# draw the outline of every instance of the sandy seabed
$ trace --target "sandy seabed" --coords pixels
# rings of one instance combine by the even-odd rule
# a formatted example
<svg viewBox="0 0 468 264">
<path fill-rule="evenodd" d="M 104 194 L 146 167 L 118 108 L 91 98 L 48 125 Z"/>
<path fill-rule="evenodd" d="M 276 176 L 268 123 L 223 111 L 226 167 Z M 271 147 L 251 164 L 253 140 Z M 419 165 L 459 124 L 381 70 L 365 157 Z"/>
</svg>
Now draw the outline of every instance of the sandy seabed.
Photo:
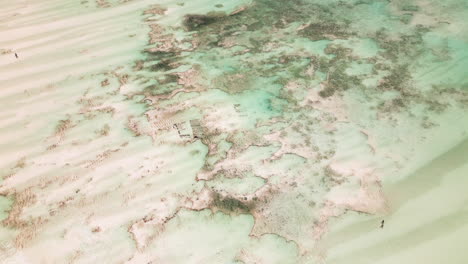
<svg viewBox="0 0 468 264">
<path fill-rule="evenodd" d="M 0 19 L 0 263 L 303 263 L 352 264 L 435 263 L 466 264 L 468 259 L 465 243 L 468 233 L 468 95 L 468 29 L 466 1 L 346 1 L 198 0 L 194 1 L 104 0 L 89 1 L 27 0 L 1 5 Z"/>
</svg>

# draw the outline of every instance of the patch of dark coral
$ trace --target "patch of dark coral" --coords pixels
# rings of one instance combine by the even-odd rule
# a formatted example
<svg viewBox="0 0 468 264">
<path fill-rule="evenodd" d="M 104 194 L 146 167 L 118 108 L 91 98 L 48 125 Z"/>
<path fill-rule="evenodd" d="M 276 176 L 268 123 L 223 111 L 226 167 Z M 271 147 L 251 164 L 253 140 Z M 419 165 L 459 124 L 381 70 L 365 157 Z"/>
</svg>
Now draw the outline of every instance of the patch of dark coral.
<svg viewBox="0 0 468 264">
<path fill-rule="evenodd" d="M 149 60 L 162 59 L 176 58 L 176 57 L 180 55 L 180 52 L 166 51 L 159 51 L 161 50 L 155 51 L 147 50 L 146 53 L 148 57 Z"/>
<path fill-rule="evenodd" d="M 167 74 L 163 76 L 165 77 L 159 78 L 157 79 L 159 84 L 165 84 L 174 83 L 178 83 L 179 77 L 178 75 L 174 74 Z"/>
<path fill-rule="evenodd" d="M 329 45 L 325 50 L 325 54 L 332 54 L 335 56 L 331 59 L 321 58 L 315 59 L 313 63 L 317 70 L 323 72 L 327 74 L 327 78 L 325 82 L 323 82 L 325 88 L 319 92 L 319 95 L 324 98 L 329 97 L 333 95 L 338 91 L 344 91 L 354 87 L 358 87 L 362 86 L 362 80 L 357 76 L 351 76 L 346 73 L 346 69 L 347 69 L 354 58 L 353 58 L 351 49 L 346 48 L 339 46 L 333 46 Z"/>
<path fill-rule="evenodd" d="M 327 87 L 319 92 L 319 96 L 323 97 L 321 98 L 326 98 L 331 96 L 334 95 L 334 94 L 336 90 L 328 86 Z"/>
<path fill-rule="evenodd" d="M 361 84 L 361 80 L 356 76 L 349 76 L 349 75 L 345 73 L 345 69 L 342 68 L 344 67 L 339 67 L 339 68 L 330 73 L 329 78 L 327 82 L 327 87 L 328 89 L 339 90 L 343 90 L 343 91 L 347 90 L 352 87 L 359 87 Z"/>
<path fill-rule="evenodd" d="M 392 105 L 398 108 L 399 107 L 404 107 L 405 105 L 405 103 L 403 99 L 401 98 L 394 98 L 392 101 Z"/>
<path fill-rule="evenodd" d="M 408 68 L 409 66 L 405 64 L 406 65 L 397 65 L 392 68 L 389 75 L 385 76 L 381 81 L 378 86 L 379 89 L 388 90 L 395 90 L 400 92 L 404 92 L 405 90 L 409 88 L 409 83 L 411 79 L 412 78 Z"/>
<path fill-rule="evenodd" d="M 191 14 L 185 15 L 183 23 L 184 27 L 189 31 L 194 31 L 198 30 L 203 27 L 220 21 L 224 19 L 228 15 L 224 12 L 211 12 L 205 15 Z"/>
<path fill-rule="evenodd" d="M 335 39 L 337 38 L 342 39 L 346 39 L 354 35 L 345 25 L 338 24 L 334 22 L 319 22 L 315 23 L 310 24 L 299 32 L 302 36 L 306 37 L 314 41 L 329 39 Z"/>
<path fill-rule="evenodd" d="M 411 12 L 416 12 L 420 10 L 419 6 L 413 5 L 403 5 L 400 9 L 402 10 L 400 11 Z"/>
<path fill-rule="evenodd" d="M 327 54 L 332 54 L 335 56 L 332 58 L 332 62 L 334 62 L 338 60 L 348 60 L 352 58 L 352 49 L 343 47 L 339 45 L 329 45 L 324 49 L 324 53 Z"/>
<path fill-rule="evenodd" d="M 402 35 L 399 39 L 396 40 L 389 37 L 384 29 L 377 32 L 374 38 L 378 45 L 381 50 L 380 55 L 394 63 L 398 62 L 401 57 L 406 60 L 409 58 L 415 58 L 424 53 L 425 49 L 424 43 L 423 36 L 429 29 L 422 27 L 417 27 L 416 32 L 413 34 Z"/>
<path fill-rule="evenodd" d="M 253 201 L 249 201 L 245 199 L 243 201 L 239 199 L 228 196 L 223 196 L 217 192 L 213 192 L 212 195 L 212 203 L 210 207 L 215 208 L 223 212 L 228 213 L 238 213 L 243 214 L 252 212 L 252 211 L 255 207 L 255 202 Z"/>
<path fill-rule="evenodd" d="M 184 25 L 189 30 L 194 30 L 198 31 L 198 37 L 203 47 L 207 37 L 214 33 L 218 36 L 220 40 L 227 36 L 231 36 L 240 32 L 247 31 L 262 31 L 266 34 L 257 34 L 260 35 L 268 35 L 268 33 L 286 27 L 292 22 L 301 22 L 306 23 L 310 21 L 312 13 L 317 22 L 312 23 L 306 28 L 302 30 L 302 34 L 313 39 L 336 38 L 346 38 L 352 34 L 348 29 L 347 22 L 330 20 L 333 15 L 334 8 L 324 5 L 311 4 L 300 0 L 274 1 L 264 0 L 257 0 L 254 4 L 250 6 L 243 11 L 232 15 L 206 14 L 208 15 L 188 15 L 185 19 Z M 251 40 L 256 51 L 260 51 L 259 47 L 263 45 L 256 39 Z M 210 41 L 211 45 L 214 43 Z"/>
<path fill-rule="evenodd" d="M 177 68 L 177 65 L 175 65 L 173 60 L 169 59 L 164 59 L 160 60 L 149 68 L 153 71 L 165 72 Z"/>
</svg>

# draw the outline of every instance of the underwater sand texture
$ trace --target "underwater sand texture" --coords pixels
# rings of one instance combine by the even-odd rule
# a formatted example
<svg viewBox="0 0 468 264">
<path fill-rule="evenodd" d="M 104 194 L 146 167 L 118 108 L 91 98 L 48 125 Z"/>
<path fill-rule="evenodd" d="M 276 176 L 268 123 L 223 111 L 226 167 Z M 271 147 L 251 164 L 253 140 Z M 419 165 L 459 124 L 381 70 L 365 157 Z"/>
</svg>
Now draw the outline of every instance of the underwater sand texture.
<svg viewBox="0 0 468 264">
<path fill-rule="evenodd" d="M 308 264 L 467 263 L 468 211 L 468 81 L 468 2 L 459 0 L 339 1 L 205 0 L 183 1 L 127 0 L 21 0 L 2 3 L 0 17 L 0 263 L 148 263 L 159 264 L 198 263 L 301 263 Z"/>
</svg>

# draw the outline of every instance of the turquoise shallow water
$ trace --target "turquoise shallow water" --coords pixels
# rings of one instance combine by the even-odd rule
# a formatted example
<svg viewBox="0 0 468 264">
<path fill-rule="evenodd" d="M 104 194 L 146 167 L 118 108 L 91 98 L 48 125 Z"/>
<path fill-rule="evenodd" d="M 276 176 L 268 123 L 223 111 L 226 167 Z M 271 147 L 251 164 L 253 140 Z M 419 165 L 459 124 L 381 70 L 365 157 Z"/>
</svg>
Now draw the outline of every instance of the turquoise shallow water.
<svg viewBox="0 0 468 264">
<path fill-rule="evenodd" d="M 468 64 L 467 1 L 321 1 L 317 0 L 187 1 L 83 1 L 79 3 L 51 1 L 14 4 L 17 11 L 5 10 L 1 20 L 9 22 L 0 27 L 2 81 L 6 87 L 0 95 L 1 147 L 1 237 L 4 261 L 31 263 L 38 258 L 45 263 L 312 263 L 465 263 L 468 256 L 458 247 L 467 235 L 465 183 L 468 127 L 468 79 L 465 74 Z M 55 254 L 45 255 L 45 248 L 55 248 Z M 384 218 L 385 228 L 378 228 Z"/>
</svg>

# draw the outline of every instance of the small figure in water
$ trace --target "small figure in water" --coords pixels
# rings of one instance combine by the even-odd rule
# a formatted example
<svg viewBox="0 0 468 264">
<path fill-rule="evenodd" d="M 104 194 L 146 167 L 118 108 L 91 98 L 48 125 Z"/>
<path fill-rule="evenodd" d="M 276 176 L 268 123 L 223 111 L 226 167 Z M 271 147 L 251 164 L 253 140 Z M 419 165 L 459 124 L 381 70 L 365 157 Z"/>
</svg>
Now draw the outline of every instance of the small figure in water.
<svg viewBox="0 0 468 264">
<path fill-rule="evenodd" d="M 382 220 L 381 223 L 380 228 L 383 228 L 384 226 L 384 220 Z"/>
<path fill-rule="evenodd" d="M 17 52 L 16 54 L 15 52 L 15 57 L 18 58 Z"/>
</svg>

